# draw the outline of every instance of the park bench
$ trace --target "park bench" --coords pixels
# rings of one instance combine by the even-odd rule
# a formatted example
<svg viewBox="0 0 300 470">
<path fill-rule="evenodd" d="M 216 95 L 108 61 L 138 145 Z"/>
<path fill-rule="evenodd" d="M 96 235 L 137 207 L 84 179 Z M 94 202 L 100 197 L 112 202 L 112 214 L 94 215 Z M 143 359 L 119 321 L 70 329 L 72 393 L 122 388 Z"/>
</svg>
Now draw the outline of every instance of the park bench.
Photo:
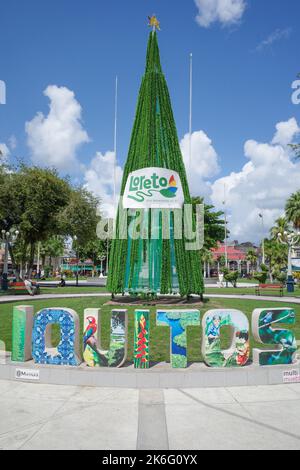
<svg viewBox="0 0 300 470">
<path fill-rule="evenodd" d="M 256 295 L 259 296 L 260 296 L 262 291 L 273 291 L 271 292 L 278 291 L 281 298 L 282 297 L 283 297 L 284 292 L 283 291 L 283 285 L 277 284 L 260 284 L 260 285 L 256 287 Z"/>
<path fill-rule="evenodd" d="M 19 293 L 22 293 L 29 294 L 24 282 L 22 281 L 16 282 L 12 281 L 10 282 L 9 283 L 9 290 L 11 291 L 15 291 Z M 41 293 L 40 292 L 40 290 L 38 284 L 34 282 L 32 282 L 32 285 L 37 287 L 37 294 Z"/>
</svg>

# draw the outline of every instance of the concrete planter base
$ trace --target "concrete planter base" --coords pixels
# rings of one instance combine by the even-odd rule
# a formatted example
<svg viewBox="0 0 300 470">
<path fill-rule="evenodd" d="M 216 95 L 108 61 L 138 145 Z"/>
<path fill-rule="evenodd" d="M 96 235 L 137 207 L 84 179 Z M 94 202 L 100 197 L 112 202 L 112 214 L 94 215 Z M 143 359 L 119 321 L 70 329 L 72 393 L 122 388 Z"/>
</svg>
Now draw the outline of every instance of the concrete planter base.
<svg viewBox="0 0 300 470">
<path fill-rule="evenodd" d="M 293 365 L 285 366 L 261 367 L 253 365 L 238 369 L 211 369 L 200 363 L 191 364 L 187 369 L 172 369 L 169 364 L 163 363 L 155 365 L 148 370 L 137 370 L 131 365 L 118 369 L 111 369 L 101 368 L 91 369 L 84 365 L 78 367 L 52 366 L 46 366 L 36 365 L 31 361 L 24 363 L 12 363 L 9 354 L 0 366 L 0 380 L 6 380 L 30 382 L 45 384 L 68 385 L 98 387 L 133 388 L 137 389 L 190 388 L 227 387 L 284 384 L 284 372 L 296 371 L 294 381 L 298 381 L 297 372 L 300 383 L 300 361 Z M 23 371 L 31 371 L 38 372 L 39 377 L 34 379 L 18 378 L 16 372 L 21 369 Z"/>
</svg>

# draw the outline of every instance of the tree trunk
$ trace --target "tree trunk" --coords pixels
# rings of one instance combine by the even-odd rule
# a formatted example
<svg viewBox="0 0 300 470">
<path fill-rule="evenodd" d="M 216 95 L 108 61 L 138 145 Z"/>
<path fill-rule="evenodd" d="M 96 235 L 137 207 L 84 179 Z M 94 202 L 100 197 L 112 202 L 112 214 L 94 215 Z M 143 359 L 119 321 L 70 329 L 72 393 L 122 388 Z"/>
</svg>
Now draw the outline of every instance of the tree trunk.
<svg viewBox="0 0 300 470">
<path fill-rule="evenodd" d="M 41 262 L 42 266 L 42 269 L 44 269 L 46 260 L 46 256 L 47 255 L 43 254 L 41 259 L 42 263 Z"/>
<path fill-rule="evenodd" d="M 26 272 L 26 268 L 27 252 L 27 248 L 28 246 L 26 242 L 24 240 L 23 244 L 21 257 L 20 266 L 20 275 L 21 279 L 23 279 Z"/>
<path fill-rule="evenodd" d="M 35 247 L 35 243 L 30 243 L 30 253 L 28 266 L 27 275 L 29 279 L 31 278 L 32 274 L 33 267 L 34 265 Z"/>
<path fill-rule="evenodd" d="M 13 251 L 12 245 L 10 243 L 8 244 L 9 254 L 11 259 L 13 271 L 16 277 L 17 281 L 21 280 L 20 279 L 20 270 L 17 264 L 16 263 Z"/>
</svg>

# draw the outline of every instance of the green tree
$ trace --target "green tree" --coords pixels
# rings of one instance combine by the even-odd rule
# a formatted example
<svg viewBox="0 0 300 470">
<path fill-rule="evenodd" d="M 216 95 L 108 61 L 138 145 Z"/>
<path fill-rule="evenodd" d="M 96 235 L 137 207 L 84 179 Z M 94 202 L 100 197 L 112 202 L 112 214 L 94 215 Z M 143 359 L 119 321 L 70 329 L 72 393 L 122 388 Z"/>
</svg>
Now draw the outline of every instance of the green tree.
<svg viewBox="0 0 300 470">
<path fill-rule="evenodd" d="M 266 265 L 262 264 L 261 267 L 261 272 L 256 272 L 253 274 L 253 278 L 259 282 L 261 284 L 265 284 L 267 280 L 268 276 L 268 272 L 269 272 L 268 268 Z"/>
<path fill-rule="evenodd" d="M 246 257 L 247 262 L 249 262 L 250 266 L 251 274 L 253 274 L 254 268 L 257 264 L 257 261 L 258 257 L 256 251 L 252 248 L 248 250 Z"/>
<path fill-rule="evenodd" d="M 292 223 L 296 227 L 294 228 L 300 229 L 300 191 L 298 191 L 292 195 L 288 200 L 285 208 L 287 221 Z"/>
<path fill-rule="evenodd" d="M 18 228 L 20 235 L 17 245 L 18 251 L 22 253 L 20 257 L 22 266 L 26 261 L 28 264 L 28 273 L 30 274 L 32 269 L 37 242 L 44 241 L 59 231 L 58 224 L 58 215 L 68 202 L 71 190 L 69 183 L 65 180 L 60 178 L 55 170 L 49 169 L 43 169 L 36 167 L 30 167 L 22 163 L 18 168 L 11 169 L 5 173 L 0 186 L 0 230 L 4 229 L 7 231 Z M 15 263 L 14 248 L 10 245 L 10 252 L 13 263 Z"/>
<path fill-rule="evenodd" d="M 98 209 L 100 202 L 98 198 L 84 188 L 76 188 L 71 191 L 69 199 L 66 206 L 64 208 L 60 213 L 58 218 L 59 226 L 59 230 L 64 236 L 77 237 L 77 245 L 81 250 L 87 243 L 95 238 L 97 225 L 100 220 L 100 216 L 98 214 Z"/>
<path fill-rule="evenodd" d="M 212 251 L 209 249 L 203 248 L 201 251 L 201 256 L 203 264 L 205 268 L 206 277 L 210 277 L 210 269 L 214 261 Z"/>
<path fill-rule="evenodd" d="M 204 248 L 209 250 L 218 246 L 218 242 L 223 242 L 225 239 L 225 228 L 224 213 L 221 211 L 215 211 L 214 205 L 208 205 L 204 203 L 204 198 L 200 197 L 193 197 L 192 201 L 194 212 L 196 211 L 196 206 L 199 205 L 204 204 Z"/>
<path fill-rule="evenodd" d="M 231 283 L 234 288 L 237 288 L 237 283 L 239 276 L 239 272 L 237 271 L 231 271 L 227 268 L 223 267 L 222 271 L 224 274 L 224 278 L 226 281 Z"/>
<path fill-rule="evenodd" d="M 40 254 L 42 258 L 42 264 L 43 268 L 45 265 L 45 261 L 46 257 L 49 257 L 49 263 L 50 267 L 54 267 L 52 265 L 52 260 L 59 257 L 63 256 L 64 252 L 64 237 L 60 236 L 53 236 L 41 244 L 40 249 Z"/>
<path fill-rule="evenodd" d="M 226 257 L 223 255 L 222 255 L 218 257 L 217 260 L 218 262 L 220 267 L 222 268 L 226 266 Z M 225 269 L 227 269 L 226 267 Z"/>
<path fill-rule="evenodd" d="M 265 252 L 266 260 L 268 264 L 270 272 L 271 281 L 273 281 L 274 275 L 282 270 L 287 268 L 288 250 L 287 246 L 282 244 L 278 240 L 274 239 L 265 239 Z"/>
<path fill-rule="evenodd" d="M 276 240 L 278 240 L 278 236 L 284 234 L 284 232 L 289 230 L 289 225 L 287 220 L 286 217 L 280 217 L 280 218 L 276 220 L 274 227 L 272 227 L 270 231 L 271 239 Z"/>
<path fill-rule="evenodd" d="M 105 261 L 110 253 L 110 245 L 108 240 L 102 240 L 95 238 L 89 241 L 83 246 L 79 246 L 74 243 L 74 248 L 77 252 L 78 249 L 79 256 L 81 260 L 88 259 L 92 259 L 94 267 L 101 264 Z"/>
</svg>

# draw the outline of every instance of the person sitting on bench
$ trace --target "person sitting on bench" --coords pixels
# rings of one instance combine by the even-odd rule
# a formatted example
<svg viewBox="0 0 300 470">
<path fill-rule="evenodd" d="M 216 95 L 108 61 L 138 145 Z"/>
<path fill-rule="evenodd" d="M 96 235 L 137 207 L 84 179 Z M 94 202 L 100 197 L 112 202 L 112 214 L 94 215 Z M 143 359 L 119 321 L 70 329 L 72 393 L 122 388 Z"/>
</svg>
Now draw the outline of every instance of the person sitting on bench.
<svg viewBox="0 0 300 470">
<path fill-rule="evenodd" d="M 64 274 L 61 275 L 61 280 L 59 284 L 60 287 L 65 287 L 66 285 L 66 275 Z"/>
<path fill-rule="evenodd" d="M 31 296 L 34 296 L 38 294 L 38 287 L 35 283 L 34 285 L 31 280 L 26 276 L 25 275 L 24 282 L 25 286 L 28 292 Z"/>
</svg>

